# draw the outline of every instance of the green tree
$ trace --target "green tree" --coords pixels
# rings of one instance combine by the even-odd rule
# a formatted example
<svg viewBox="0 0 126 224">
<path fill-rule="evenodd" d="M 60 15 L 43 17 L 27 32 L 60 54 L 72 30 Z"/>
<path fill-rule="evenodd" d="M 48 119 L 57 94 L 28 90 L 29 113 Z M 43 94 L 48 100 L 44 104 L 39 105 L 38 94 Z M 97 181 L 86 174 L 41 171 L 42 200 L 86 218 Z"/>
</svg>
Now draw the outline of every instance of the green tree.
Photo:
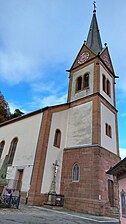
<svg viewBox="0 0 126 224">
<path fill-rule="evenodd" d="M 4 97 L 0 91 L 0 123 L 4 122 L 5 121 L 10 119 L 10 115 L 11 115 L 9 106 L 5 99 L 4 98 Z"/>
<path fill-rule="evenodd" d="M 14 114 L 11 114 L 11 118 L 15 118 L 23 115 L 24 113 L 18 109 L 15 109 Z"/>
</svg>

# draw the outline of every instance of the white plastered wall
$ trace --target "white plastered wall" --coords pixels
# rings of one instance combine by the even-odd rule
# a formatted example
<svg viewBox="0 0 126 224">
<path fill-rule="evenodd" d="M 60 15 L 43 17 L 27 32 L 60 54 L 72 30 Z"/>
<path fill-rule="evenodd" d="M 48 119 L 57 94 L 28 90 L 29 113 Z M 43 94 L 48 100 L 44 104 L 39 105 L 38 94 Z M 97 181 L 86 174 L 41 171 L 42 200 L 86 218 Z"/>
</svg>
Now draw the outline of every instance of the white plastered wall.
<svg viewBox="0 0 126 224">
<path fill-rule="evenodd" d="M 51 127 L 50 132 L 48 145 L 47 150 L 44 172 L 41 190 L 41 193 L 48 193 L 50 190 L 53 174 L 53 162 L 54 164 L 57 159 L 59 165 L 56 180 L 56 193 L 60 193 L 60 185 L 62 166 L 63 152 L 64 148 L 68 147 L 72 147 L 85 145 L 93 143 L 92 142 L 92 102 L 91 102 L 81 105 L 77 106 L 64 111 L 54 113 L 52 117 Z M 60 148 L 55 147 L 53 144 L 54 144 L 54 140 L 55 132 L 56 129 L 60 129 L 61 133 L 61 143 Z"/>
<path fill-rule="evenodd" d="M 66 147 L 70 147 L 81 146 L 92 144 L 92 101 L 87 103 L 86 103 L 69 109 L 68 126 L 67 138 L 66 143 Z"/>
<path fill-rule="evenodd" d="M 71 97 L 70 101 L 73 101 L 84 97 L 89 95 L 93 94 L 93 88 L 94 72 L 94 63 L 92 64 L 87 66 L 74 73 L 73 74 L 73 80 L 72 84 Z M 89 88 L 85 89 L 81 91 L 76 92 L 76 81 L 79 76 L 83 76 L 85 73 L 89 73 Z"/>
<path fill-rule="evenodd" d="M 102 66 L 100 64 L 100 93 L 110 104 L 114 105 L 113 90 L 113 82 L 112 78 Z M 111 85 L 111 97 L 106 94 L 103 90 L 103 73 L 105 76 L 109 81 Z"/>
<path fill-rule="evenodd" d="M 30 180 L 31 178 L 34 161 L 39 132 L 42 118 L 42 113 L 39 113 L 39 114 L 25 118 L 16 122 L 16 121 L 10 124 L 4 126 L 0 128 L 0 141 L 4 140 L 5 144 L 4 149 L 2 155 L 2 160 L 4 159 L 6 154 L 8 154 L 11 142 L 13 138 L 18 137 L 18 141 L 14 158 L 12 165 L 8 167 L 7 178 L 8 179 L 12 179 L 12 180 L 17 178 L 17 174 L 19 169 L 23 169 L 22 187 L 21 190 L 23 191 L 27 191 L 29 190 Z"/>
<path fill-rule="evenodd" d="M 116 154 L 117 154 L 117 150 L 116 135 L 115 118 L 115 114 L 108 109 L 105 105 L 101 103 L 101 146 Z M 106 135 L 106 131 L 105 126 L 106 123 L 110 125 L 112 129 L 112 138 L 110 138 L 110 137 Z"/>
<path fill-rule="evenodd" d="M 56 193 L 60 193 L 60 184 L 61 176 L 62 164 L 63 154 L 63 150 L 65 146 L 66 137 L 67 129 L 68 111 L 69 110 L 64 110 L 66 111 L 57 112 L 53 114 L 52 119 L 51 127 L 50 132 L 48 146 L 47 151 L 45 164 L 44 171 L 43 180 L 42 182 L 41 193 L 48 193 L 50 190 L 53 174 L 53 162 L 54 164 L 57 159 L 59 165 L 57 174 L 56 179 Z M 60 129 L 61 133 L 61 141 L 60 148 L 58 148 L 54 146 L 54 141 L 55 131 L 56 129 Z"/>
</svg>

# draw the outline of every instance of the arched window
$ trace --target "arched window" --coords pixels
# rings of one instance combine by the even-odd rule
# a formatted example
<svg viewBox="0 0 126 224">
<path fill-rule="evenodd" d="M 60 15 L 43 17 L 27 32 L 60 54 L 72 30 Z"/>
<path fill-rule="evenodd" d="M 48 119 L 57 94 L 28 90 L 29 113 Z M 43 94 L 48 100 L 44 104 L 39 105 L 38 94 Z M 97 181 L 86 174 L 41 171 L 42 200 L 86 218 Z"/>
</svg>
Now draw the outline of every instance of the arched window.
<svg viewBox="0 0 126 224">
<path fill-rule="evenodd" d="M 9 160 L 8 164 L 11 165 L 12 165 L 15 153 L 18 141 L 18 138 L 14 138 L 11 143 L 9 153 Z"/>
<path fill-rule="evenodd" d="M 59 148 L 60 148 L 61 136 L 61 131 L 58 129 L 56 129 L 54 139 L 54 146 L 58 147 Z"/>
<path fill-rule="evenodd" d="M 76 164 L 78 163 L 74 164 L 72 171 L 72 181 L 74 182 L 78 182 L 80 178 L 80 168 L 78 164 Z"/>
<path fill-rule="evenodd" d="M 126 202 L 125 193 L 123 189 L 121 192 L 121 203 L 122 211 L 122 215 L 126 215 Z"/>
<path fill-rule="evenodd" d="M 110 82 L 107 78 L 107 95 L 111 96 L 110 87 Z"/>
<path fill-rule="evenodd" d="M 110 137 L 111 139 L 112 137 L 112 129 L 110 125 L 106 123 L 105 125 L 105 129 L 106 135 Z"/>
<path fill-rule="evenodd" d="M 5 141 L 1 141 L 0 144 L 0 158 L 1 158 L 4 147 L 5 143 Z"/>
<path fill-rule="evenodd" d="M 88 88 L 89 86 L 89 74 L 87 72 L 84 76 L 84 88 Z"/>
<path fill-rule="evenodd" d="M 111 85 L 109 80 L 107 79 L 106 78 L 104 74 L 103 75 L 102 83 L 103 87 L 103 90 L 107 95 L 111 97 Z"/>
<path fill-rule="evenodd" d="M 76 85 L 76 91 L 78 91 L 82 89 L 82 77 L 81 76 L 77 78 Z"/>
<path fill-rule="evenodd" d="M 111 207 L 115 206 L 114 205 L 114 184 L 112 180 L 108 180 L 108 196 Z"/>
<path fill-rule="evenodd" d="M 106 78 L 104 74 L 103 75 L 103 89 L 105 93 L 106 91 Z"/>
</svg>

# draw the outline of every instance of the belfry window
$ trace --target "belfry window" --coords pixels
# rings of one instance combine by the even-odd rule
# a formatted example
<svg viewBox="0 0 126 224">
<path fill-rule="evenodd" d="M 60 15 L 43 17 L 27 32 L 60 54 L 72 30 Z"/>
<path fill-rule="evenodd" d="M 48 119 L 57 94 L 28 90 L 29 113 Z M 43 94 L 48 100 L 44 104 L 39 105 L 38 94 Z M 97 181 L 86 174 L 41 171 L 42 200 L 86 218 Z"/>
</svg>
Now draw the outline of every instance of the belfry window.
<svg viewBox="0 0 126 224">
<path fill-rule="evenodd" d="M 80 168 L 78 164 L 76 164 L 78 163 L 74 164 L 72 171 L 72 181 L 75 182 L 79 182 L 80 176 Z"/>
<path fill-rule="evenodd" d="M 112 180 L 108 180 L 108 196 L 111 207 L 115 206 L 114 205 L 114 184 Z"/>
<path fill-rule="evenodd" d="M 76 91 L 78 91 L 82 89 L 82 77 L 81 76 L 77 78 L 76 85 Z"/>
<path fill-rule="evenodd" d="M 9 160 L 8 164 L 11 165 L 12 165 L 15 153 L 18 141 L 18 138 L 14 138 L 11 143 L 9 153 Z"/>
<path fill-rule="evenodd" d="M 111 96 L 111 86 L 110 81 L 106 78 L 104 74 L 103 74 L 102 78 L 102 82 L 103 90 L 110 98 Z"/>
<path fill-rule="evenodd" d="M 54 146 L 58 147 L 59 148 L 60 148 L 61 136 L 61 131 L 58 129 L 56 129 L 54 139 Z"/>
<path fill-rule="evenodd" d="M 105 93 L 106 91 L 106 78 L 104 74 L 103 76 L 103 89 Z"/>
<path fill-rule="evenodd" d="M 5 143 L 5 141 L 1 141 L 0 144 L 0 158 L 1 158 L 4 147 Z"/>
<path fill-rule="evenodd" d="M 110 89 L 110 82 L 107 78 L 107 95 L 111 96 Z"/>
<path fill-rule="evenodd" d="M 89 74 L 87 72 L 84 76 L 84 88 L 88 88 L 89 86 Z"/>
</svg>

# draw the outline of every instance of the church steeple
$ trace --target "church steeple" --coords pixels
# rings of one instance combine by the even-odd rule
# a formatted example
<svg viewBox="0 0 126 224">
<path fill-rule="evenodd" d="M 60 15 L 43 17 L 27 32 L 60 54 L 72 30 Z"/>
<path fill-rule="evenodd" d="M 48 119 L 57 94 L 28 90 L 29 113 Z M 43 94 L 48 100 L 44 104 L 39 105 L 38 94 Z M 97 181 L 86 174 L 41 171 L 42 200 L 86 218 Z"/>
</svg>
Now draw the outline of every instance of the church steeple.
<svg viewBox="0 0 126 224">
<path fill-rule="evenodd" d="M 86 44 L 89 48 L 90 49 L 96 54 L 97 54 L 102 51 L 102 44 L 100 35 L 97 21 L 96 14 L 96 6 L 94 1 L 94 6 L 93 15 L 90 27 L 88 34 L 88 35 L 87 39 Z"/>
<path fill-rule="evenodd" d="M 91 22 L 90 27 L 87 38 L 87 41 L 84 42 L 70 70 L 69 69 L 70 74 L 70 78 L 68 94 L 68 102 L 70 102 L 84 98 L 88 96 L 96 93 L 100 93 L 108 101 L 113 105 L 115 100 L 114 97 L 114 86 L 113 86 L 115 75 L 108 50 L 109 49 L 105 46 L 104 50 L 102 47 L 102 43 L 99 31 L 96 15 L 96 6 L 94 1 L 94 5 L 93 16 Z M 102 77 L 103 78 L 106 72 L 111 72 L 111 74 L 106 75 L 106 79 L 104 86 L 103 85 L 102 87 L 103 83 Z M 106 87 L 107 85 L 106 83 L 108 83 L 108 88 Z M 110 87 L 111 85 L 111 90 L 109 91 Z"/>
</svg>

